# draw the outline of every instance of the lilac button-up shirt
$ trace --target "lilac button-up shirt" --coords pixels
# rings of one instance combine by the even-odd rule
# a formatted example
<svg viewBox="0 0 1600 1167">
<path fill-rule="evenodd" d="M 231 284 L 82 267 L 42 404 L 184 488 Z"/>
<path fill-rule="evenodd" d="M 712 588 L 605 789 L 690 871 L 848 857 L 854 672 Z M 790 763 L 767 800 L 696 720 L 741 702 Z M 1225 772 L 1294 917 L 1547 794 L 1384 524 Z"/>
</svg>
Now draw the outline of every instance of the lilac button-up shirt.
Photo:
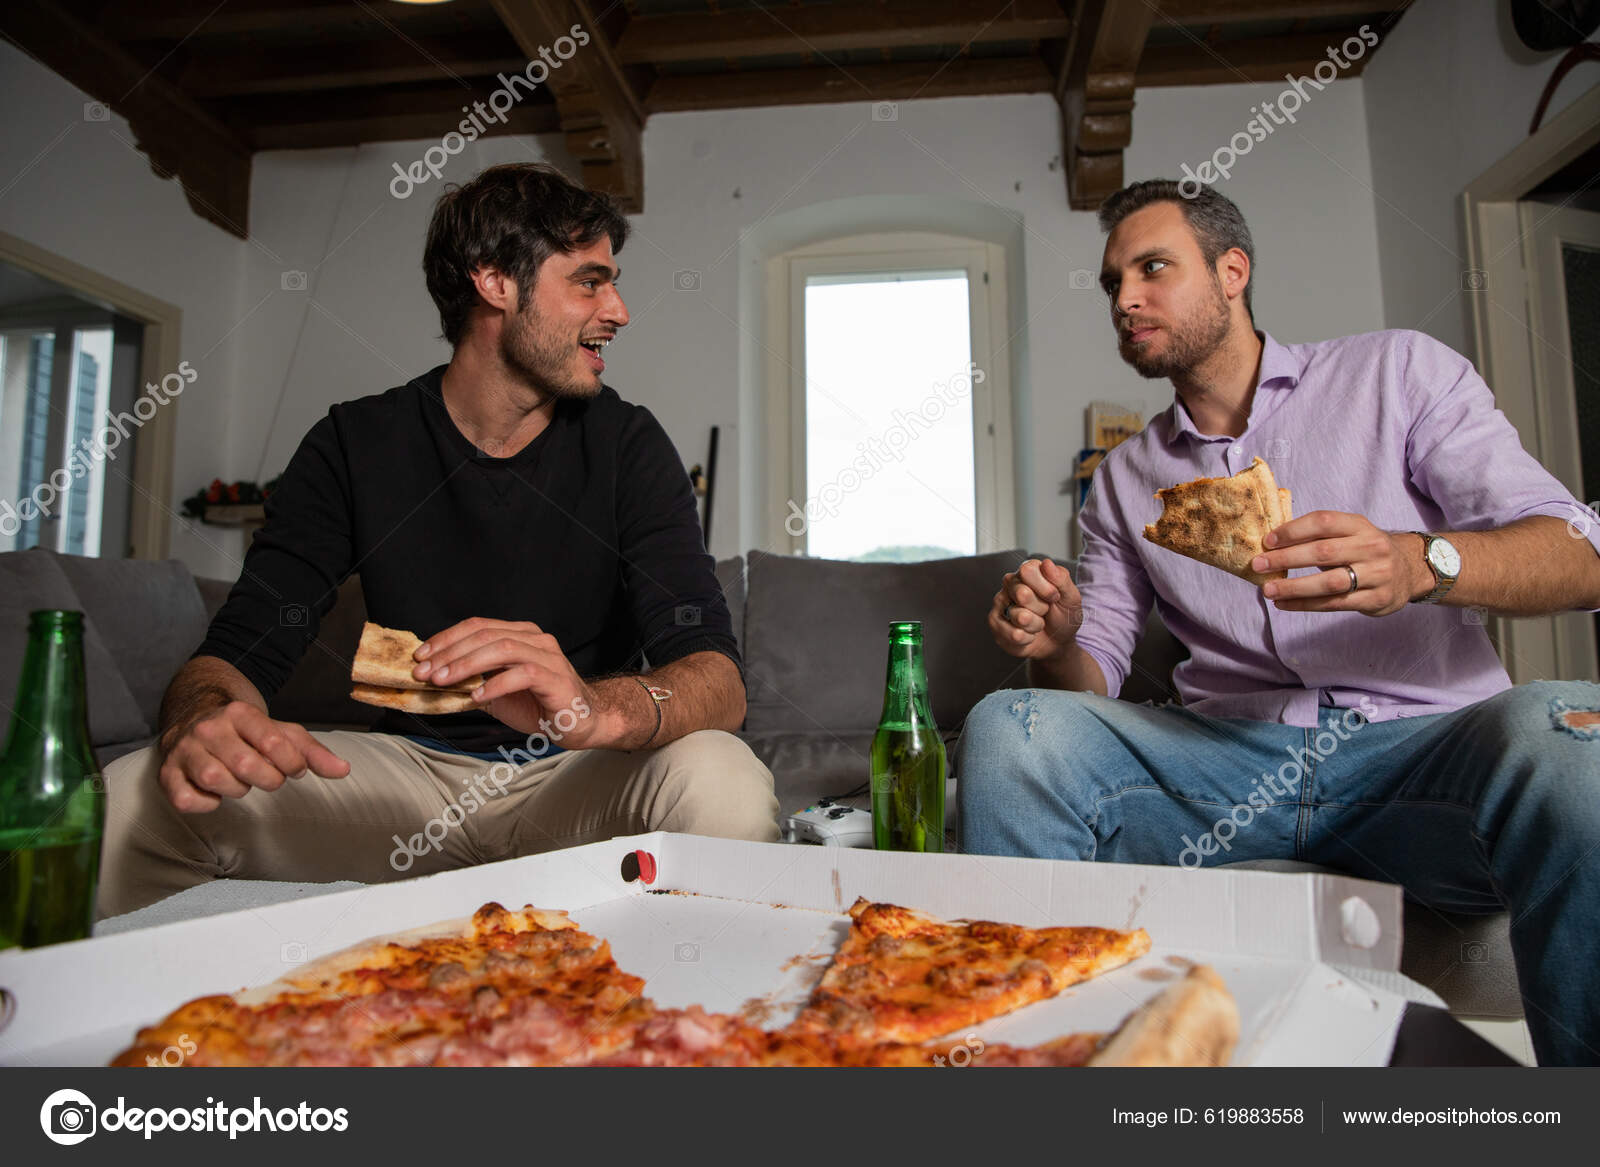
<svg viewBox="0 0 1600 1167">
<path fill-rule="evenodd" d="M 1445 712 L 1482 700 L 1511 686 L 1475 609 L 1414 604 L 1381 619 L 1354 613 L 1282 612 L 1246 581 L 1145 541 L 1141 532 L 1162 511 L 1155 490 L 1199 477 L 1232 475 L 1262 456 L 1281 487 L 1291 488 L 1294 514 L 1331 510 L 1359 514 L 1388 531 L 1485 530 L 1534 514 L 1561 517 L 1600 551 L 1600 525 L 1526 450 L 1470 363 L 1448 347 L 1416 331 L 1385 331 L 1318 343 L 1282 346 L 1267 335 L 1248 428 L 1240 438 L 1201 435 L 1178 402 L 1102 462 L 1080 518 L 1085 548 L 1074 577 L 1083 595 L 1085 619 L 1077 641 L 1099 665 L 1113 697 L 1120 690 L 1152 599 L 1166 625 L 1191 653 L 1173 679 L 1186 706 L 1207 716 L 1315 725 L 1319 703 L 1353 708 L 1370 698 L 1378 720 Z"/>
</svg>

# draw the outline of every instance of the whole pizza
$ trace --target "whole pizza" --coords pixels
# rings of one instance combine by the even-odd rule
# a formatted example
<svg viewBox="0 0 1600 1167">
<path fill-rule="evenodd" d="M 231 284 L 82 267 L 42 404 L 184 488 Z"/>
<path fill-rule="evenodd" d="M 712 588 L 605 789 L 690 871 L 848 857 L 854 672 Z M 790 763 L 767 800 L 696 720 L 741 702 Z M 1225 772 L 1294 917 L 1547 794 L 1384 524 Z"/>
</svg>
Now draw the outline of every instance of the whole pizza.
<svg viewBox="0 0 1600 1167">
<path fill-rule="evenodd" d="M 262 988 L 192 1000 L 140 1034 L 113 1066 L 166 1065 L 161 1051 L 182 1041 L 187 1066 L 934 1066 L 950 1051 L 933 1040 L 1043 999 L 1146 954 L 1151 944 L 1147 933 L 1090 927 L 1031 928 L 984 921 L 944 921 L 909 909 L 860 900 L 850 909 L 851 930 L 799 1017 L 782 1029 L 766 1030 L 734 1015 L 659 1007 L 643 994 L 644 980 L 618 969 L 606 941 L 582 931 L 564 912 L 486 904 L 471 917 L 361 943 Z M 1131 1014 L 1113 1034 L 1078 1033 L 1032 1048 L 977 1043 L 973 1063 L 984 1066 L 1226 1065 L 1238 1037 L 1238 1016 L 1232 997 L 1212 969 L 1199 966 Z"/>
</svg>

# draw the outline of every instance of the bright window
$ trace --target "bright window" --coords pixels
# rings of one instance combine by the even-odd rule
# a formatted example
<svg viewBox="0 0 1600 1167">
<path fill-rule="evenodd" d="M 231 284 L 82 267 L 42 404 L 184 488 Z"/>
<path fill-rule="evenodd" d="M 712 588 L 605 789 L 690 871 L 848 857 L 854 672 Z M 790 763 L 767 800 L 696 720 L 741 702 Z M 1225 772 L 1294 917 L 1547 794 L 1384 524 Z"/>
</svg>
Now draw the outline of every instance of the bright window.
<svg viewBox="0 0 1600 1167">
<path fill-rule="evenodd" d="M 805 285 L 806 423 L 806 493 L 810 512 L 807 553 L 820 558 L 900 561 L 975 554 L 977 546 L 971 394 L 968 280 L 965 272 L 928 271 L 885 276 L 868 274 L 810 277 Z"/>
<path fill-rule="evenodd" d="M 1013 519 L 1003 260 L 1002 248 L 946 236 L 910 235 L 847 239 L 792 252 L 775 260 L 769 284 L 776 319 L 789 323 L 774 349 L 775 369 L 771 402 L 769 492 L 778 498 L 773 544 L 814 557 L 868 561 L 910 561 L 972 554 L 1011 546 Z"/>
</svg>

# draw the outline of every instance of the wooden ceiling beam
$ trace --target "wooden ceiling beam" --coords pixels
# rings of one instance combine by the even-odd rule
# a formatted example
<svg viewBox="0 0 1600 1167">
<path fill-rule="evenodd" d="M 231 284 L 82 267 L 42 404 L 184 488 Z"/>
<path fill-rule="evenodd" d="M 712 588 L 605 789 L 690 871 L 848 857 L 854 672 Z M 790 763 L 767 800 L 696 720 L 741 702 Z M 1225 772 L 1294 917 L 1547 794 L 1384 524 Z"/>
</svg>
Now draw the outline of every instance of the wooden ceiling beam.
<svg viewBox="0 0 1600 1167">
<path fill-rule="evenodd" d="M 48 0 L 7 0 L 0 4 L 0 31 L 66 80 L 126 119 L 154 172 L 162 178 L 178 177 L 191 208 L 200 216 L 238 237 L 247 239 L 251 153 L 248 143 L 178 88 L 152 73 L 115 43 Z"/>
<path fill-rule="evenodd" d="M 693 13 L 636 17 L 626 25 L 616 47 L 624 64 L 655 64 L 917 46 L 1064 39 L 1071 25 L 1057 0 L 1016 0 L 1000 5 L 994 0 L 883 0 L 871 5 L 820 5 L 714 13 Z"/>
<path fill-rule="evenodd" d="M 1369 16 L 1375 13 L 1399 10 L 1407 5 L 1391 0 L 1157 0 L 1158 23 L 1174 23 L 1187 26 L 1214 24 L 1224 25 L 1278 19 Z"/>
<path fill-rule="evenodd" d="M 1318 63 L 1327 61 L 1327 50 L 1339 47 L 1346 38 L 1358 36 L 1356 26 L 1345 30 L 1285 37 L 1255 38 L 1206 46 L 1187 41 L 1146 47 L 1135 76 L 1139 87 L 1282 81 L 1286 74 L 1309 75 Z M 1370 49 L 1338 72 L 1342 78 L 1359 75 L 1370 56 Z"/>
<path fill-rule="evenodd" d="M 434 141 L 459 128 L 459 123 L 472 117 L 472 102 L 484 103 L 498 84 L 489 78 L 468 91 L 451 82 L 423 89 L 417 87 L 336 93 L 253 96 L 227 102 L 226 109 L 236 121 L 251 126 L 250 139 L 256 149 L 306 149 L 336 147 L 383 141 Z M 481 137 L 554 133 L 561 129 L 553 103 L 524 101 L 506 111 L 503 122 L 480 116 Z"/>
<path fill-rule="evenodd" d="M 612 194 L 629 213 L 643 211 L 644 187 L 642 137 L 645 113 L 604 31 L 585 0 L 492 0 L 495 10 L 529 60 L 555 60 L 544 83 L 555 101 L 561 129 L 567 134 L 568 147 L 581 166 L 585 186 Z"/>
<path fill-rule="evenodd" d="M 1131 141 L 1136 72 L 1155 12 L 1145 0 L 1081 0 L 1071 43 L 1056 90 L 1062 113 L 1063 158 L 1070 207 L 1090 211 L 1123 185 L 1123 151 Z"/>
<path fill-rule="evenodd" d="M 502 35 L 469 34 L 410 43 L 395 37 L 350 44 L 312 46 L 291 55 L 265 54 L 249 47 L 200 53 L 178 79 L 182 88 L 191 95 L 202 98 L 389 85 L 464 77 L 480 77 L 521 70 L 529 63 Z"/>
<path fill-rule="evenodd" d="M 494 26 L 495 22 L 487 0 L 459 0 L 439 6 L 415 6 L 392 3 L 387 0 L 364 0 L 360 5 L 348 0 L 228 0 L 224 5 L 212 0 L 140 0 L 136 3 L 109 4 L 97 24 L 106 35 L 118 40 L 207 38 L 257 33 L 303 33 L 308 36 L 349 35 L 369 36 L 386 21 L 406 30 Z"/>
<path fill-rule="evenodd" d="M 1053 78 L 1038 57 L 1021 58 L 963 58 L 947 62 L 910 62 L 841 67 L 821 66 L 787 69 L 768 69 L 731 73 L 662 74 L 646 98 L 649 112 L 704 110 L 861 101 L 874 102 L 941 97 L 1050 92 Z"/>
</svg>

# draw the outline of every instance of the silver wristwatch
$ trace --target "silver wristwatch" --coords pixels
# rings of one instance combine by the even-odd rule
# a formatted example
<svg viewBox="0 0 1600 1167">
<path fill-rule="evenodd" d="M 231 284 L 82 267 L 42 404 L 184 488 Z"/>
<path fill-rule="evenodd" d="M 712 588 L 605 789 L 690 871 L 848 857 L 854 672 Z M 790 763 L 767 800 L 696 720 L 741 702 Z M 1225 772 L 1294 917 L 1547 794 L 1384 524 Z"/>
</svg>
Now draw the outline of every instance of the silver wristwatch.
<svg viewBox="0 0 1600 1167">
<path fill-rule="evenodd" d="M 1440 536 L 1418 531 L 1414 532 L 1423 540 L 1424 560 L 1434 577 L 1435 585 L 1431 592 L 1410 602 L 1428 604 L 1437 603 L 1453 588 L 1460 574 L 1462 560 L 1458 549 L 1446 539 Z"/>
</svg>

